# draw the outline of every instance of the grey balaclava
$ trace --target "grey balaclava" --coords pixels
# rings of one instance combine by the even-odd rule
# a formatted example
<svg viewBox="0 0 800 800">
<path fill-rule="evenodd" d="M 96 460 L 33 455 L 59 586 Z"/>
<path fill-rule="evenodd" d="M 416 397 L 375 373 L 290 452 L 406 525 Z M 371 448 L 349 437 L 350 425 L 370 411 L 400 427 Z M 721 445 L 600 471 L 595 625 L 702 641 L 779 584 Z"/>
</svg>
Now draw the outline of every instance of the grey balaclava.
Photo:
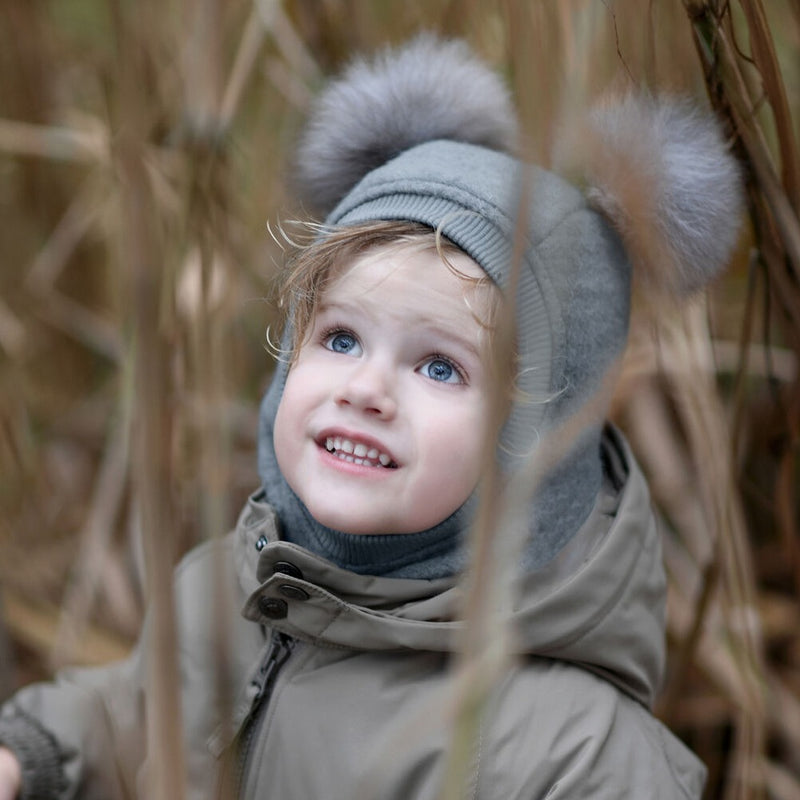
<svg viewBox="0 0 800 800">
<path fill-rule="evenodd" d="M 512 240 L 520 207 L 527 208 L 526 235 L 515 299 L 518 359 L 517 396 L 498 444 L 498 457 L 505 470 L 513 471 L 543 436 L 552 433 L 596 393 L 604 376 L 623 351 L 627 340 L 632 261 L 667 263 L 667 274 L 657 281 L 686 294 L 704 285 L 725 263 L 735 242 L 740 203 L 739 176 L 713 119 L 675 101 L 626 100 L 593 115 L 589 129 L 597 162 L 584 170 L 590 183 L 586 194 L 554 173 L 520 163 L 511 153 L 517 125 L 507 92 L 500 80 L 460 43 L 423 35 L 399 50 L 385 52 L 372 62 L 357 60 L 319 99 L 299 150 L 296 180 L 305 202 L 326 214 L 326 228 L 390 220 L 418 222 L 439 231 L 477 262 L 501 289 L 507 286 L 512 265 Z M 438 578 L 455 573 L 466 563 L 461 545 L 475 504 L 472 500 L 435 528 L 420 533 L 364 536 L 331 531 L 314 520 L 280 474 L 273 449 L 272 428 L 288 368 L 281 362 L 262 404 L 259 443 L 259 467 L 266 494 L 282 522 L 283 538 L 302 545 L 355 572 L 397 577 Z M 602 482 L 602 414 L 589 424 L 536 489 L 531 502 L 531 525 L 525 567 L 532 570 L 547 563 L 571 538 L 591 511 Z M 645 184 L 649 207 L 642 211 L 642 192 L 631 192 L 624 178 L 626 164 Z"/>
</svg>

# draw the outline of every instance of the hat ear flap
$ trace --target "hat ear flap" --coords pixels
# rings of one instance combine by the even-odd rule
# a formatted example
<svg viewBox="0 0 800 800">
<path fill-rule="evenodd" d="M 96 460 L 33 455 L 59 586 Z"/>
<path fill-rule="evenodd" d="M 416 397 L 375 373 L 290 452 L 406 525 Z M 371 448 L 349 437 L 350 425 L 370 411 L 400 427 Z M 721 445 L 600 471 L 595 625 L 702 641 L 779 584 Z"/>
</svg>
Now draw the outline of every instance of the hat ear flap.
<svg viewBox="0 0 800 800">
<path fill-rule="evenodd" d="M 716 118 L 682 99 L 630 96 L 592 109 L 585 136 L 581 138 L 583 171 L 588 186 L 586 194 L 590 203 L 605 215 L 619 233 L 634 266 L 636 278 L 681 297 L 703 288 L 725 268 L 736 245 L 744 207 L 741 171 L 728 146 Z"/>
</svg>

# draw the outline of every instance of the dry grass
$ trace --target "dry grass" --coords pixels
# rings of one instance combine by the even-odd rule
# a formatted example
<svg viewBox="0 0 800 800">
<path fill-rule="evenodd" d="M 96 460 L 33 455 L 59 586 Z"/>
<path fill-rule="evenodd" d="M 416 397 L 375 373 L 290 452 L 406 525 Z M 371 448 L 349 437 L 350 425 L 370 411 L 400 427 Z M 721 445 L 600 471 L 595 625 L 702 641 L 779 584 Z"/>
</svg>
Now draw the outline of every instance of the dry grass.
<svg viewBox="0 0 800 800">
<path fill-rule="evenodd" d="M 189 546 L 225 531 L 255 480 L 255 438 L 258 400 L 271 371 L 263 333 L 276 319 L 267 302 L 278 258 L 264 225 L 294 215 L 283 169 L 317 81 L 351 52 L 428 27 L 466 37 L 513 80 L 533 157 L 546 164 L 560 128 L 590 99 L 610 86 L 634 85 L 704 95 L 729 123 L 732 141 L 748 173 L 749 224 L 733 267 L 704 302 L 687 309 L 640 307 L 613 410 L 648 473 L 663 524 L 669 591 L 670 664 L 659 711 L 711 766 L 707 798 L 800 797 L 800 538 L 798 530 L 798 438 L 800 422 L 800 151 L 797 144 L 800 13 L 797 3 L 748 0 L 671 3 L 577 0 L 553 3 L 408 2 L 191 0 L 173 3 L 13 0 L 0 6 L 0 234 L 4 264 L 0 277 L 0 597 L 0 696 L 68 661 L 99 662 L 124 651 L 139 630 L 145 592 L 155 602 L 152 632 L 159 642 L 172 642 L 168 565 Z M 461 751 L 470 752 L 469 725 L 480 711 L 481 691 L 503 660 L 503 640 L 490 638 L 488 648 L 472 647 L 464 671 Z M 175 756 L 173 649 L 164 645 L 151 666 L 158 751 Z M 180 771 L 165 769 L 154 796 L 181 797 Z M 503 576 L 506 554 L 482 568 Z M 455 748 L 453 775 L 463 760 Z"/>
</svg>

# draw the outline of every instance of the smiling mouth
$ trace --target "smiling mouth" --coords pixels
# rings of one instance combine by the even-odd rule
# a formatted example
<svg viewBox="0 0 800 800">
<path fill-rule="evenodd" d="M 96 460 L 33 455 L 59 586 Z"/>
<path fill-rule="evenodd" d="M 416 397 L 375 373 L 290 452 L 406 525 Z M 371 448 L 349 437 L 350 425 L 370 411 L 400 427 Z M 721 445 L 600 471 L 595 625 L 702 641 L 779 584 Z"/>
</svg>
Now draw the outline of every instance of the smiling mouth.
<svg viewBox="0 0 800 800">
<path fill-rule="evenodd" d="M 327 437 L 324 444 L 326 451 L 344 461 L 358 465 L 394 469 L 398 466 L 389 455 L 373 447 L 369 447 L 362 443 L 356 443 L 346 438 L 340 437 Z"/>
</svg>

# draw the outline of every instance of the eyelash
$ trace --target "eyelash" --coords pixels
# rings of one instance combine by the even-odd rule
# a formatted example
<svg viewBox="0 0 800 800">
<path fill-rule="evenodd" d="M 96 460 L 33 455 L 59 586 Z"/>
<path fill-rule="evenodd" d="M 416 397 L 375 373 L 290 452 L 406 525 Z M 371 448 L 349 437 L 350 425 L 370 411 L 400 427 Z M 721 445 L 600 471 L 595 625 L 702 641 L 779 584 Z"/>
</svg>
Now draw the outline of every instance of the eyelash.
<svg viewBox="0 0 800 800">
<path fill-rule="evenodd" d="M 331 338 L 338 334 L 343 334 L 351 336 L 357 341 L 360 341 L 359 337 L 351 330 L 345 327 L 336 325 L 326 328 L 320 331 L 319 338 L 320 343 L 324 345 Z"/>
<path fill-rule="evenodd" d="M 453 368 L 464 385 L 468 384 L 468 376 L 460 365 L 451 358 L 441 353 L 436 352 L 428 355 L 420 361 L 420 365 L 436 360 L 443 361 Z M 319 342 L 324 346 L 331 339 L 335 336 L 341 334 L 352 336 L 360 345 L 360 340 L 356 333 L 349 328 L 339 325 L 332 325 L 321 330 L 319 334 Z"/>
<path fill-rule="evenodd" d="M 459 364 L 449 357 L 439 353 L 432 353 L 424 358 L 421 362 L 422 365 L 434 361 L 441 361 L 448 364 L 457 374 L 463 384 L 468 384 L 468 379 L 466 374 Z"/>
</svg>

